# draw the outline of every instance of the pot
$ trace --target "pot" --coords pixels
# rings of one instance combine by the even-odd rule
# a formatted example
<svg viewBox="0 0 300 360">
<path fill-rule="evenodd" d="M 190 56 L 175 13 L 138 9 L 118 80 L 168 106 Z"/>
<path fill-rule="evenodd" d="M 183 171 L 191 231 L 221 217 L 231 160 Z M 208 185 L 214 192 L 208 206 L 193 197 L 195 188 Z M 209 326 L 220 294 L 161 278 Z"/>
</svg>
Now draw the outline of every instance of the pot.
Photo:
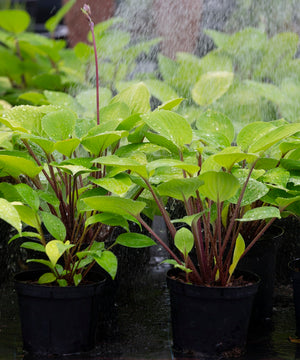
<svg viewBox="0 0 300 360">
<path fill-rule="evenodd" d="M 173 350 L 182 354 L 186 353 L 196 356 L 221 356 L 230 357 L 239 356 L 243 353 L 245 348 L 250 317 L 253 300 L 258 288 L 259 279 L 256 275 L 249 273 L 242 273 L 245 279 L 249 280 L 249 285 L 237 287 L 212 287 L 200 286 L 189 284 L 176 280 L 176 277 L 180 271 L 177 269 L 170 269 L 167 274 L 167 282 L 170 293 L 171 309 L 171 316 L 173 339 Z"/>
<path fill-rule="evenodd" d="M 254 300 L 251 318 L 251 325 L 256 325 L 269 320 L 271 318 L 273 310 L 273 297 L 275 281 L 276 267 L 276 260 L 278 249 L 284 233 L 284 230 L 280 227 L 276 226 L 272 226 L 250 250 L 245 257 L 240 260 L 237 266 L 239 270 L 253 272 L 259 276 L 260 282 L 258 290 Z"/>
<path fill-rule="evenodd" d="M 84 352 L 91 350 L 95 345 L 95 337 L 97 322 L 99 314 L 99 306 L 100 300 L 105 284 L 105 279 L 101 275 L 89 272 L 87 280 L 90 281 L 86 284 L 77 286 L 64 287 L 41 285 L 34 283 L 45 271 L 27 271 L 15 275 L 15 287 L 18 297 L 23 340 L 23 349 L 29 353 L 43 355 L 60 355 Z"/>
<path fill-rule="evenodd" d="M 293 296 L 295 312 L 296 330 L 296 336 L 300 338 L 300 258 L 293 260 L 288 264 L 290 269 L 293 287 Z"/>
</svg>

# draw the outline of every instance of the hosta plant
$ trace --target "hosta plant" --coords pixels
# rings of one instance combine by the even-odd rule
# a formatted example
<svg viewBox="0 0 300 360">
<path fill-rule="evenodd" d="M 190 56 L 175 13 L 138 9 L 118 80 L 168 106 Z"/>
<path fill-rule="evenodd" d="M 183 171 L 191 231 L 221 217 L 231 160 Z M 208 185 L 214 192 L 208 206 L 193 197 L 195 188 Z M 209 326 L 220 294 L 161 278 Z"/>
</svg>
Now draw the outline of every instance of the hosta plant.
<svg viewBox="0 0 300 360">
<path fill-rule="evenodd" d="M 154 239 L 166 249 L 170 256 L 166 261 L 181 269 L 187 282 L 212 286 L 227 286 L 231 284 L 237 263 L 250 249 L 275 220 L 290 211 L 299 201 L 299 190 L 296 185 L 299 178 L 282 166 L 288 149 L 293 153 L 299 147 L 299 124 L 289 124 L 283 121 L 275 121 L 271 123 L 258 122 L 245 127 L 235 140 L 233 127 L 229 119 L 219 113 L 207 112 L 207 119 L 202 118 L 202 131 L 194 131 L 184 117 L 163 108 L 141 116 L 145 127 L 144 136 L 150 142 L 145 144 L 131 144 L 112 155 L 95 159 L 95 163 L 108 168 L 112 177 L 116 173 L 129 176 L 140 188 L 140 195 L 133 208 L 131 200 L 121 197 L 92 196 L 81 200 L 86 211 L 106 211 L 123 217 L 132 216 L 146 228 Z M 154 211 L 158 211 L 164 218 L 172 240 L 168 246 L 147 224 L 140 213 L 151 213 L 151 199 L 157 205 Z M 168 213 L 166 199 L 173 200 L 177 205 L 182 204 L 185 210 L 180 218 L 172 218 L 172 212 Z M 153 159 L 146 150 L 151 143 L 166 149 L 159 159 Z M 246 242 L 243 237 L 243 226 L 254 224 L 254 235 Z M 209 135 L 215 139 L 214 146 L 206 146 Z M 127 234 L 127 238 L 134 238 L 134 234 Z M 280 195 L 276 196 L 276 190 L 280 191 Z"/>
</svg>

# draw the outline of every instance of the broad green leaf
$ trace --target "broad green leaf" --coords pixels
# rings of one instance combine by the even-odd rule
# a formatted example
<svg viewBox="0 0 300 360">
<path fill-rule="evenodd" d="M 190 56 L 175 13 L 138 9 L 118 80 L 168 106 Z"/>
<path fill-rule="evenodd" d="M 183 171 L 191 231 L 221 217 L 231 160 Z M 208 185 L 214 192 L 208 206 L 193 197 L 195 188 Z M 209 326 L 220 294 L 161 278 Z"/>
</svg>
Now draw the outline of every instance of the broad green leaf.
<svg viewBox="0 0 300 360">
<path fill-rule="evenodd" d="M 92 225 L 96 223 L 102 223 L 111 226 L 118 226 L 122 227 L 127 231 L 129 232 L 129 225 L 126 219 L 117 215 L 104 213 L 100 213 L 102 214 L 97 214 L 92 216 L 87 219 L 85 223 L 85 227 Z"/>
<path fill-rule="evenodd" d="M 83 91 L 78 94 L 77 94 L 76 98 L 80 105 L 85 108 L 91 112 L 91 114 L 96 114 L 97 107 L 96 104 L 96 87 L 95 89 L 91 89 Z M 99 107 L 101 108 L 108 105 L 112 97 L 112 95 L 111 91 L 107 88 L 99 88 Z"/>
<path fill-rule="evenodd" d="M 281 126 L 272 130 L 263 136 L 262 136 L 253 143 L 250 145 L 248 150 L 253 153 L 265 151 L 275 144 L 282 140 L 291 136 L 300 131 L 300 123 L 293 123 L 295 124 L 290 124 Z"/>
<path fill-rule="evenodd" d="M 21 244 L 21 247 L 24 248 L 36 251 L 43 252 L 45 253 L 45 248 L 42 244 L 34 242 L 25 242 Z"/>
<path fill-rule="evenodd" d="M 116 102 L 116 103 L 111 104 L 101 108 L 100 111 L 100 125 L 103 132 L 105 131 L 124 130 L 128 130 L 128 131 L 132 129 L 132 124 L 127 128 L 122 126 L 118 127 L 122 122 L 124 120 L 129 118 L 131 113 L 129 107 L 124 103 L 120 102 Z"/>
<path fill-rule="evenodd" d="M 46 266 L 50 268 L 51 269 L 55 268 L 53 267 L 51 262 L 49 260 L 39 259 L 29 259 L 25 261 L 28 262 L 26 263 L 33 262 L 38 263 Z"/>
<path fill-rule="evenodd" d="M 290 176 L 290 172 L 282 168 L 273 168 L 275 169 L 271 169 L 265 173 L 262 177 L 262 182 L 263 180 L 266 184 L 267 183 L 279 186 L 285 188 L 289 180 Z"/>
<path fill-rule="evenodd" d="M 257 159 L 257 155 L 253 154 L 248 154 L 241 152 L 239 148 L 235 147 L 229 147 L 214 155 L 213 156 L 214 161 L 215 161 L 228 170 L 231 170 L 234 165 L 245 160 L 246 162 L 251 164 L 252 163 Z"/>
<path fill-rule="evenodd" d="M 111 103 L 124 102 L 128 106 L 131 111 L 131 114 L 138 113 L 146 113 L 150 111 L 150 94 L 148 89 L 144 83 L 140 82 L 129 87 L 122 91 L 111 100 Z"/>
<path fill-rule="evenodd" d="M 36 144 L 42 148 L 47 154 L 51 154 L 53 152 L 54 148 L 54 142 L 48 139 L 30 134 L 30 135 L 25 134 L 27 135 L 21 137 L 27 139 Z"/>
<path fill-rule="evenodd" d="M 149 90 L 151 94 L 159 100 L 164 103 L 164 102 L 169 101 L 174 99 L 178 99 L 178 95 L 175 90 L 171 87 L 165 82 L 160 80 L 148 79 L 144 81 Z"/>
<path fill-rule="evenodd" d="M 266 185 L 261 182 L 254 179 L 250 178 L 245 191 L 243 197 L 241 204 L 241 206 L 244 206 L 252 204 L 256 201 L 259 200 L 268 193 L 269 189 Z M 243 178 L 238 178 L 240 185 L 241 186 L 239 190 L 230 200 L 231 203 L 237 204 L 240 194 L 242 188 L 246 179 L 245 177 L 241 177 Z"/>
<path fill-rule="evenodd" d="M 68 285 L 67 281 L 64 279 L 57 279 L 57 282 L 60 287 L 67 287 Z"/>
<path fill-rule="evenodd" d="M 57 141 L 69 139 L 72 135 L 75 128 L 75 124 L 76 116 L 72 111 L 65 109 L 55 111 L 45 115 L 42 119 L 42 127 L 43 129 L 49 137 Z"/>
<path fill-rule="evenodd" d="M 50 91 L 46 90 L 45 89 L 44 94 L 48 102 L 53 105 L 60 106 L 66 109 L 67 110 L 77 112 L 78 110 L 82 110 L 82 109 L 78 103 L 75 98 L 74 98 L 70 95 L 66 93 L 58 91 Z"/>
<path fill-rule="evenodd" d="M 277 128 L 275 126 L 268 122 L 263 122 L 259 121 L 261 122 L 253 122 L 249 124 L 242 128 L 237 137 L 237 145 L 240 146 L 243 151 L 248 151 L 249 147 L 262 136 Z"/>
<path fill-rule="evenodd" d="M 56 142 L 54 146 L 54 150 L 56 150 L 62 154 L 68 157 L 72 157 L 71 156 L 80 143 L 80 140 L 75 138 L 71 138 L 73 139 L 68 139 Z"/>
<path fill-rule="evenodd" d="M 97 210 L 102 212 L 106 212 L 114 214 L 118 214 L 122 216 L 132 215 L 135 218 L 139 216 L 139 215 L 146 205 L 145 203 L 140 201 L 136 201 L 129 199 L 111 196 L 97 196 L 93 197 L 84 198 L 83 201 L 87 206 L 87 210 L 90 209 Z"/>
<path fill-rule="evenodd" d="M 56 276 L 54 274 L 49 272 L 50 273 L 46 273 L 41 276 L 38 281 L 39 284 L 44 284 L 51 283 L 55 281 L 56 281 Z"/>
<path fill-rule="evenodd" d="M 172 167 L 181 169 L 186 171 L 187 173 L 192 175 L 198 172 L 200 168 L 199 167 L 198 165 L 190 164 L 190 163 L 174 159 L 159 159 L 148 163 L 147 168 L 148 172 L 150 173 L 160 167 L 168 167 L 172 168 Z"/>
<path fill-rule="evenodd" d="M 184 258 L 186 258 L 189 253 L 192 249 L 194 245 L 194 237 L 192 232 L 186 228 L 183 227 L 176 232 L 174 240 L 175 245 L 179 251 L 183 254 Z"/>
<path fill-rule="evenodd" d="M 64 225 L 60 219 L 56 216 L 52 214 L 49 212 L 42 212 L 42 216 L 43 222 L 46 228 L 49 232 L 55 239 L 64 241 L 66 237 L 66 230 Z"/>
<path fill-rule="evenodd" d="M 153 130 L 170 141 L 174 143 L 177 147 L 181 148 L 192 141 L 192 136 L 193 136 L 191 127 L 185 118 L 176 113 L 170 111 L 164 110 L 158 110 L 160 111 L 155 111 L 144 116 L 143 118 L 147 125 Z"/>
<path fill-rule="evenodd" d="M 61 165 L 54 163 L 51 164 L 51 165 L 61 169 L 66 173 L 73 176 L 78 176 L 78 175 L 87 173 L 89 174 L 95 171 L 98 171 L 98 169 L 93 169 L 89 168 L 79 165 L 75 165 L 61 164 Z"/>
<path fill-rule="evenodd" d="M 110 251 L 103 251 L 101 256 L 93 256 L 98 265 L 104 269 L 106 271 L 107 271 L 112 278 L 113 280 L 115 277 L 117 272 L 118 262 L 116 256 Z"/>
<path fill-rule="evenodd" d="M 281 207 L 286 207 L 296 202 L 300 201 L 300 195 L 298 196 L 290 196 L 288 194 L 286 198 L 278 196 L 276 199 L 276 203 Z"/>
<path fill-rule="evenodd" d="M 115 155 L 110 155 L 112 156 L 108 156 L 100 157 L 95 159 L 94 162 L 97 163 L 109 166 L 113 166 L 120 169 L 120 171 L 125 171 L 129 170 L 135 172 L 141 176 L 147 178 L 148 178 L 148 173 L 145 165 L 140 163 L 134 159 L 132 158 L 121 158 Z"/>
<path fill-rule="evenodd" d="M 220 133 L 226 137 L 231 144 L 235 134 L 234 127 L 230 119 L 225 115 L 217 111 L 207 110 L 206 112 L 202 113 L 199 117 L 196 122 L 196 126 L 198 130 L 205 134 L 210 134 L 213 132 Z"/>
<path fill-rule="evenodd" d="M 70 244 L 68 240 L 66 243 L 65 243 L 59 240 L 52 240 L 46 244 L 45 250 L 48 257 L 53 267 L 55 266 L 58 260 L 63 254 L 64 252 L 74 246 L 75 245 Z"/>
<path fill-rule="evenodd" d="M 281 218 L 279 209 L 275 207 L 269 206 L 263 206 L 261 207 L 255 208 L 247 211 L 244 215 L 242 219 L 237 219 L 240 221 L 244 222 L 260 220 L 268 219 L 273 218 Z"/>
<path fill-rule="evenodd" d="M 163 136 L 151 132 L 147 132 L 145 135 L 148 140 L 153 144 L 163 147 L 167 149 L 174 154 L 178 155 L 178 147 L 170 140 L 169 140 Z"/>
<path fill-rule="evenodd" d="M 81 142 L 84 147 L 93 154 L 97 155 L 98 156 L 107 148 L 114 143 L 127 136 L 128 136 L 128 132 L 126 131 L 109 131 L 102 133 L 88 136 L 84 137 Z"/>
<path fill-rule="evenodd" d="M 163 183 L 159 185 L 158 185 L 157 189 L 160 195 L 162 196 L 166 196 L 175 198 L 184 201 L 186 198 L 186 200 L 192 196 L 196 196 L 196 190 L 198 190 L 200 186 L 204 183 L 203 180 L 202 180 L 197 177 L 193 178 L 175 179 Z"/>
<path fill-rule="evenodd" d="M 209 171 L 199 176 L 200 179 L 204 181 L 204 185 L 200 185 L 199 192 L 209 199 L 215 202 L 222 202 L 229 199 L 234 196 L 239 188 L 239 183 L 237 179 L 231 174 L 222 172 Z"/>
<path fill-rule="evenodd" d="M 21 175 L 26 175 L 31 178 L 33 178 L 41 172 L 42 168 L 42 167 L 36 165 L 33 161 L 26 159 L 23 157 L 14 156 L 6 155 L 2 155 L 0 152 L 0 167 L 5 174 L 10 175 L 15 178 L 17 178 Z"/>
<path fill-rule="evenodd" d="M 233 255 L 232 263 L 230 266 L 229 271 L 230 277 L 231 277 L 241 257 L 244 252 L 245 248 L 245 243 L 243 238 L 241 234 L 239 234 L 236 240 L 236 242 Z"/>
<path fill-rule="evenodd" d="M 51 33 L 53 33 L 57 27 L 58 25 L 66 14 L 73 6 L 76 2 L 76 0 L 70 0 L 63 5 L 56 13 L 56 14 L 48 19 L 45 23 L 45 28 Z"/>
<path fill-rule="evenodd" d="M 19 233 L 10 238 L 9 242 L 7 243 L 9 244 L 14 240 L 21 237 L 23 238 L 27 238 L 31 237 L 35 239 L 41 239 L 41 235 L 37 234 L 39 233 L 34 232 L 30 232 L 24 231 L 26 232 Z"/>
<path fill-rule="evenodd" d="M 0 216 L 2 220 L 3 220 L 12 226 L 21 234 L 22 226 L 20 215 L 13 205 L 5 199 L 1 198 L 0 199 Z"/>
<path fill-rule="evenodd" d="M 233 82 L 234 74 L 230 72 L 224 71 L 217 71 L 213 72 L 209 72 L 201 76 L 195 85 L 192 90 L 192 98 L 198 105 L 203 106 L 207 106 L 211 104 L 218 99 L 227 92 Z"/>
<path fill-rule="evenodd" d="M 204 211 L 196 214 L 194 214 L 189 216 L 185 216 L 179 219 L 172 220 L 172 223 L 185 223 L 190 226 L 192 226 L 192 223 L 195 221 L 199 221 L 197 220 L 201 218 L 201 216 L 207 212 L 209 211 L 207 210 Z"/>
<path fill-rule="evenodd" d="M 19 184 L 15 186 L 15 187 L 22 198 L 22 201 L 30 207 L 36 212 L 38 211 L 40 203 L 38 194 L 37 194 L 36 190 L 30 187 L 29 185 L 25 184 Z"/>
<path fill-rule="evenodd" d="M 178 98 L 171 100 L 167 101 L 162 104 L 158 106 L 158 109 L 162 110 L 171 110 L 175 108 L 179 105 L 180 105 L 184 98 Z"/>
<path fill-rule="evenodd" d="M 112 193 L 121 196 L 126 194 L 132 185 L 132 182 L 129 176 L 124 173 L 122 173 L 115 176 L 116 177 L 108 178 L 108 177 L 97 179 L 91 177 L 90 180 L 94 183 L 102 187 Z"/>
<path fill-rule="evenodd" d="M 7 31 L 17 34 L 24 32 L 28 27 L 30 23 L 30 18 L 29 14 L 25 11 L 24 10 L 20 10 L 14 9 L 16 10 L 1 10 L 0 13 L 0 27 Z"/>
<path fill-rule="evenodd" d="M 157 244 L 152 240 L 152 239 L 145 235 L 138 233 L 133 233 L 127 232 L 129 233 L 124 233 L 119 235 L 116 241 L 117 244 L 132 248 L 142 248 L 152 246 Z"/>
<path fill-rule="evenodd" d="M 38 230 L 40 227 L 40 220 L 39 220 L 37 212 L 35 211 L 31 208 L 26 205 L 20 204 L 19 204 L 14 205 L 14 206 L 18 213 L 22 221 L 23 222 L 28 225 L 33 227 Z"/>
</svg>

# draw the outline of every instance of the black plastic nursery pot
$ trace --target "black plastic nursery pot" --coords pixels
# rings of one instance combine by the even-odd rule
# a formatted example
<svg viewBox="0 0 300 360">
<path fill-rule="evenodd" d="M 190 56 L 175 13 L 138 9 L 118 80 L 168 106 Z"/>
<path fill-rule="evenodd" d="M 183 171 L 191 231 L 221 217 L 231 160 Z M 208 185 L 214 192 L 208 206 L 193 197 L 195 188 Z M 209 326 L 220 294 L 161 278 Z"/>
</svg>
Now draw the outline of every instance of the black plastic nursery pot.
<svg viewBox="0 0 300 360">
<path fill-rule="evenodd" d="M 180 354 L 187 354 L 197 356 L 217 356 L 234 357 L 239 356 L 244 352 L 247 339 L 248 328 L 253 300 L 258 288 L 259 278 L 254 274 L 245 272 L 241 273 L 250 284 L 238 287 L 210 287 L 187 284 L 175 279 L 179 269 L 170 269 L 167 274 L 167 282 L 170 293 L 172 329 L 173 337 L 173 349 Z"/>
<path fill-rule="evenodd" d="M 245 257 L 240 260 L 238 264 L 238 269 L 245 271 L 252 272 L 258 275 L 260 279 L 260 282 L 258 290 L 254 300 L 251 318 L 251 325 L 257 325 L 266 320 L 271 318 L 273 310 L 273 296 L 275 283 L 276 263 L 276 259 L 280 243 L 283 237 L 284 232 L 283 228 L 276 226 L 272 226 L 254 246 L 250 250 Z"/>
<path fill-rule="evenodd" d="M 292 281 L 293 287 L 293 296 L 295 312 L 296 330 L 296 336 L 300 338 L 300 258 L 293 260 L 289 263 L 289 267 L 291 274 Z"/>
<path fill-rule="evenodd" d="M 15 286 L 18 297 L 23 340 L 23 346 L 24 350 L 31 354 L 50 355 L 60 355 L 86 352 L 92 350 L 95 345 L 95 335 L 100 308 L 99 304 L 105 285 L 105 279 L 101 274 L 90 273 L 88 277 L 89 282 L 84 285 L 66 287 L 62 287 L 41 285 L 34 283 L 44 271 L 27 271 L 15 275 Z"/>
</svg>

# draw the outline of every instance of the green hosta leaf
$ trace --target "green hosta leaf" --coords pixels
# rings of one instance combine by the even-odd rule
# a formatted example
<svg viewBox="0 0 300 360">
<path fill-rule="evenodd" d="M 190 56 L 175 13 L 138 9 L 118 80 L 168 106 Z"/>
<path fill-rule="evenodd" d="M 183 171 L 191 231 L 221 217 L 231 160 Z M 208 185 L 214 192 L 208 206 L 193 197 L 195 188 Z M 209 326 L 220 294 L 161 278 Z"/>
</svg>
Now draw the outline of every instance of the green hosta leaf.
<svg viewBox="0 0 300 360">
<path fill-rule="evenodd" d="M 129 232 L 129 226 L 128 222 L 124 218 L 117 215 L 104 213 L 100 213 L 102 214 L 97 214 L 90 217 L 86 220 L 85 225 L 86 227 L 90 225 L 92 225 L 96 223 L 102 223 L 111 226 L 120 226 L 124 228 L 125 230 Z"/>
<path fill-rule="evenodd" d="M 92 114 L 96 114 L 97 107 L 96 106 L 96 88 L 94 89 L 90 89 L 79 93 L 76 97 L 77 100 L 81 106 L 89 110 Z M 99 88 L 99 107 L 101 108 L 108 105 L 112 97 L 112 95 L 111 91 L 107 88 Z M 101 119 L 102 121 L 102 116 Z"/>
<path fill-rule="evenodd" d="M 40 221 L 38 217 L 37 212 L 35 211 L 31 208 L 25 205 L 21 204 L 16 204 L 14 206 L 18 213 L 22 221 L 23 222 L 28 225 L 34 227 L 35 229 L 39 229 L 40 227 Z"/>
<path fill-rule="evenodd" d="M 14 156 L 6 155 L 1 155 L 0 153 L 0 167 L 5 174 L 10 175 L 15 178 L 17 178 L 21 175 L 26 175 L 31 178 L 33 178 L 41 172 L 42 168 L 42 167 L 36 165 L 33 161 L 26 159 L 23 157 Z"/>
<path fill-rule="evenodd" d="M 80 143 L 80 140 L 75 138 L 71 139 L 68 139 L 56 142 L 54 146 L 54 150 L 56 150 L 62 154 L 68 157 L 72 157 L 71 156 Z"/>
<path fill-rule="evenodd" d="M 254 179 L 250 178 L 245 191 L 241 204 L 241 206 L 244 206 L 249 205 L 260 199 L 268 193 L 269 189 L 266 185 Z M 231 204 L 232 203 L 237 204 L 240 194 L 242 186 L 244 185 L 245 179 L 244 177 L 240 178 L 239 177 L 239 181 L 241 186 L 240 190 L 230 199 Z"/>
<path fill-rule="evenodd" d="M 252 163 L 257 159 L 257 155 L 253 154 L 248 154 L 241 152 L 239 148 L 235 147 L 228 147 L 230 148 L 226 148 L 213 156 L 214 161 L 215 161 L 228 170 L 231 170 L 234 164 L 241 162 L 245 160 L 246 162 L 251 164 Z"/>
<path fill-rule="evenodd" d="M 93 169 L 87 168 L 83 166 L 79 165 L 72 165 L 64 164 L 60 165 L 55 163 L 52 163 L 51 165 L 61 169 L 66 173 L 73 176 L 77 176 L 81 174 L 90 173 L 95 172 L 93 171 L 98 171 L 98 169 Z"/>
<path fill-rule="evenodd" d="M 144 202 L 138 201 L 134 201 L 130 199 L 122 198 L 111 196 L 97 196 L 93 197 L 84 198 L 83 201 L 87 206 L 87 210 L 92 209 L 100 211 L 114 214 L 118 214 L 125 217 L 125 218 L 129 215 L 136 217 L 140 216 L 139 215 L 146 205 Z"/>
<path fill-rule="evenodd" d="M 29 136 L 21 137 L 23 138 L 27 138 L 32 142 L 36 144 L 42 148 L 47 154 L 51 154 L 53 152 L 54 148 L 54 142 L 48 139 L 40 137 L 30 134 Z"/>
<path fill-rule="evenodd" d="M 129 108 L 126 104 L 121 102 L 117 102 L 104 107 L 100 109 L 100 125 L 103 132 L 105 131 L 124 130 L 131 130 L 133 127 L 133 125 L 128 126 L 128 128 L 124 127 L 119 127 L 120 124 L 126 119 L 130 118 L 131 113 Z M 139 119 L 138 115 L 135 119 Z M 131 117 L 134 118 L 134 116 Z"/>
<path fill-rule="evenodd" d="M 290 172 L 282 168 L 275 168 L 270 170 L 262 176 L 262 182 L 263 180 L 266 184 L 267 183 L 279 186 L 285 188 L 290 178 Z"/>
<path fill-rule="evenodd" d="M 55 266 L 59 258 L 62 256 L 65 251 L 73 247 L 75 245 L 70 244 L 67 240 L 64 244 L 62 241 L 58 240 L 52 240 L 46 244 L 45 250 L 48 257 L 53 267 Z"/>
<path fill-rule="evenodd" d="M 56 281 L 56 276 L 54 274 L 49 272 L 50 273 L 46 273 L 41 276 L 38 281 L 39 284 L 44 284 L 51 283 L 55 281 Z"/>
<path fill-rule="evenodd" d="M 268 122 L 253 122 L 242 128 L 237 137 L 237 145 L 244 151 L 248 151 L 248 148 L 258 139 L 276 128 L 275 126 Z"/>
<path fill-rule="evenodd" d="M 209 171 L 199 176 L 200 179 L 204 181 L 204 185 L 200 185 L 199 192 L 209 199 L 215 202 L 222 202 L 228 200 L 235 195 L 239 187 L 239 181 L 233 175 L 223 172 L 219 172 Z"/>
<path fill-rule="evenodd" d="M 161 159 L 150 162 L 147 166 L 147 169 L 150 174 L 153 170 L 154 170 L 160 167 L 168 167 L 172 168 L 173 167 L 181 169 L 192 175 L 198 172 L 200 168 L 199 167 L 199 166 L 182 161 L 174 159 Z"/>
<path fill-rule="evenodd" d="M 42 119 L 42 127 L 43 129 L 49 137 L 57 141 L 69 139 L 72 135 L 75 128 L 76 115 L 72 111 L 65 109 L 55 111 L 45 115 Z"/>
<path fill-rule="evenodd" d="M 0 13 L 0 27 L 6 30 L 7 31 L 17 34 L 24 32 L 28 27 L 30 23 L 30 17 L 28 13 L 26 11 L 20 10 L 14 9 L 16 10 L 1 10 Z"/>
<path fill-rule="evenodd" d="M 189 197 L 197 195 L 196 194 L 196 189 L 197 191 L 202 184 L 203 186 L 203 180 L 202 180 L 197 177 L 193 178 L 175 179 L 173 179 L 163 183 L 158 186 L 157 189 L 160 195 L 163 196 L 167 196 L 175 198 L 183 201 L 188 199 Z"/>
<path fill-rule="evenodd" d="M 202 113 L 199 117 L 196 122 L 196 126 L 198 130 L 202 133 L 206 134 L 210 134 L 213 132 L 219 133 L 223 135 L 227 138 L 230 143 L 232 143 L 235 134 L 234 127 L 230 119 L 225 115 L 219 112 L 214 111 L 210 110 L 205 111 L 207 112 Z"/>
<path fill-rule="evenodd" d="M 34 242 L 26 242 L 21 244 L 21 247 L 24 248 L 36 251 L 43 252 L 45 253 L 45 248 L 42 244 Z M 23 237 L 25 233 L 23 233 L 22 235 Z"/>
<path fill-rule="evenodd" d="M 41 200 L 42 200 L 49 204 L 53 205 L 54 207 L 58 208 L 60 203 L 58 198 L 54 195 L 45 192 L 40 190 L 41 191 L 37 191 L 38 194 Z"/>
<path fill-rule="evenodd" d="M 241 234 L 239 234 L 236 240 L 232 263 L 230 266 L 229 271 L 230 277 L 231 277 L 241 257 L 244 252 L 245 248 L 245 243 L 243 238 Z"/>
<path fill-rule="evenodd" d="M 175 245 L 179 251 L 183 254 L 184 258 L 186 258 L 189 253 L 192 249 L 194 245 L 194 237 L 192 232 L 186 228 L 182 228 L 176 232 L 174 240 Z"/>
<path fill-rule="evenodd" d="M 162 104 L 158 106 L 158 109 L 163 110 L 171 110 L 175 108 L 176 107 L 181 104 L 181 102 L 185 99 L 183 98 L 178 98 L 171 100 L 167 101 Z"/>
<path fill-rule="evenodd" d="M 191 127 L 185 118 L 176 113 L 170 111 L 164 110 L 158 110 L 160 111 L 155 111 L 144 116 L 143 118 L 147 125 L 156 132 L 170 141 L 174 143 L 177 147 L 181 148 L 185 145 L 191 143 L 193 135 Z"/>
<path fill-rule="evenodd" d="M 260 220 L 268 219 L 273 218 L 281 218 L 279 209 L 275 207 L 269 206 L 263 206 L 261 207 L 252 209 L 247 211 L 244 215 L 242 219 L 237 219 L 240 221 L 244 222 Z"/>
<path fill-rule="evenodd" d="M 50 91 L 46 90 L 45 89 L 44 94 L 48 102 L 53 105 L 57 105 L 63 107 L 67 109 L 67 108 L 76 112 L 79 110 L 82 110 L 80 106 L 72 96 L 66 93 L 57 91 Z"/>
<path fill-rule="evenodd" d="M 147 132 L 145 135 L 148 140 L 153 144 L 163 147 L 167 149 L 172 153 L 178 155 L 178 148 L 172 141 L 165 138 L 165 137 L 155 133 Z"/>
<path fill-rule="evenodd" d="M 119 235 L 116 241 L 117 244 L 132 248 L 140 248 L 149 247 L 157 244 L 152 240 L 152 239 L 145 235 L 138 233 L 131 233 L 127 232 L 129 233 L 124 233 Z"/>
<path fill-rule="evenodd" d="M 66 230 L 64 225 L 60 219 L 56 216 L 50 213 L 46 212 L 42 212 L 42 216 L 43 222 L 46 228 L 52 236 L 56 239 L 64 241 L 66 237 Z"/>
<path fill-rule="evenodd" d="M 281 207 L 286 207 L 296 202 L 300 201 L 300 195 L 298 196 L 294 196 L 290 197 L 288 194 L 286 198 L 282 197 L 277 197 L 276 199 L 276 203 Z"/>
<path fill-rule="evenodd" d="M 111 103 L 122 102 L 126 104 L 129 108 L 131 110 L 131 114 L 138 113 L 146 113 L 150 111 L 150 94 L 148 89 L 144 83 L 140 82 L 129 87 L 122 91 L 111 100 Z"/>
<path fill-rule="evenodd" d="M 144 81 L 149 90 L 151 94 L 162 102 L 164 102 L 175 99 L 178 99 L 178 95 L 175 90 L 171 87 L 165 82 L 159 80 L 149 79 Z"/>
<path fill-rule="evenodd" d="M 291 136 L 300 131 L 300 123 L 293 123 L 295 124 L 290 124 L 281 126 L 272 130 L 263 136 L 262 136 L 249 146 L 249 152 L 255 153 L 258 152 L 265 151 L 275 144 L 282 140 Z"/>
<path fill-rule="evenodd" d="M 129 176 L 124 173 L 121 173 L 112 178 L 104 177 L 106 178 L 97 179 L 93 178 L 89 179 L 94 183 L 104 188 L 110 192 L 121 196 L 126 194 L 130 188 L 132 184 L 132 182 Z"/>
<path fill-rule="evenodd" d="M 104 150 L 114 143 L 127 136 L 128 136 L 128 132 L 126 131 L 111 131 L 93 135 L 94 136 L 87 136 L 83 138 L 81 142 L 84 147 L 93 154 L 97 155 L 101 154 Z"/>
<path fill-rule="evenodd" d="M 140 163 L 134 159 L 132 158 L 121 158 L 115 155 L 110 155 L 112 156 L 107 156 L 96 158 L 94 162 L 97 163 L 109 166 L 113 166 L 120 170 L 121 171 L 125 171 L 129 170 L 135 172 L 141 176 L 147 178 L 148 178 L 148 173 L 145 165 Z"/>
<path fill-rule="evenodd" d="M 13 205 L 5 199 L 1 198 L 0 199 L 0 218 L 5 221 L 16 229 L 19 233 L 21 236 L 22 225 L 20 216 L 18 212 Z"/>
<path fill-rule="evenodd" d="M 99 266 L 103 268 L 106 272 L 107 271 L 112 278 L 113 279 L 115 278 L 117 271 L 118 262 L 116 256 L 110 251 L 103 251 L 101 256 L 100 257 L 98 256 L 92 255 Z"/>
<path fill-rule="evenodd" d="M 29 185 L 25 184 L 19 184 L 15 186 L 15 187 L 22 198 L 22 201 L 30 207 L 36 212 L 38 211 L 40 203 L 38 194 L 37 194 L 36 190 L 32 189 Z"/>
<path fill-rule="evenodd" d="M 75 286 L 78 286 L 80 283 L 82 279 L 82 274 L 80 273 L 78 274 L 74 274 L 73 279 Z"/>
<path fill-rule="evenodd" d="M 201 106 L 205 106 L 209 105 L 226 93 L 230 87 L 233 81 L 234 75 L 233 73 L 225 71 L 217 71 L 215 72 L 209 72 L 201 76 L 200 78 L 194 86 L 192 90 L 192 98 L 197 104 Z"/>
</svg>

